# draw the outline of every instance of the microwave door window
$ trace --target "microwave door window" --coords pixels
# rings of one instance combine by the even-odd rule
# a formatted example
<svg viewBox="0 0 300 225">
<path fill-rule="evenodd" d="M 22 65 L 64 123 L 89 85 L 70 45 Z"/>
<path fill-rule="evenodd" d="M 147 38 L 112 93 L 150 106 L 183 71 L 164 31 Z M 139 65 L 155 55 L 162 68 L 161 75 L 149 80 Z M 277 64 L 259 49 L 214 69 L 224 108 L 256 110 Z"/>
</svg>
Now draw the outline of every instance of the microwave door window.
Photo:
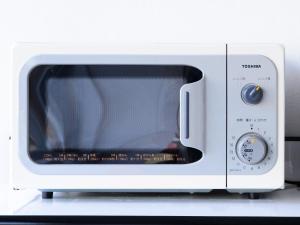
<svg viewBox="0 0 300 225">
<path fill-rule="evenodd" d="M 33 69 L 29 76 L 29 155 L 34 162 L 42 164 L 172 164 L 183 164 L 195 162 L 202 157 L 201 151 L 183 146 L 179 140 L 179 99 L 180 89 L 184 84 L 194 82 L 202 78 L 202 73 L 194 67 L 184 66 L 162 65 L 158 66 L 152 65 L 42 65 Z"/>
</svg>

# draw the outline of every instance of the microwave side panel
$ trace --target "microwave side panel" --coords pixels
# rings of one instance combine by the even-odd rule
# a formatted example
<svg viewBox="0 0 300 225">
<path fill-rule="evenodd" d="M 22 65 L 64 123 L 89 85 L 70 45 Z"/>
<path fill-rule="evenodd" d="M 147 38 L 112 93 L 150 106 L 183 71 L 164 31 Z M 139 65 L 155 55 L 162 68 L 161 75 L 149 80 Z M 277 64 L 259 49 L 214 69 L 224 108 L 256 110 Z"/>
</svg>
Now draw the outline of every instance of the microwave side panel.
<svg viewBox="0 0 300 225">
<path fill-rule="evenodd" d="M 237 192 L 253 192 L 268 191 L 283 188 L 284 184 L 284 51 L 282 47 L 278 45 L 251 45 L 247 46 L 237 45 L 228 45 L 228 119 L 227 176 L 227 187 L 230 191 Z M 247 90 L 249 84 L 254 85 L 258 88 L 263 90 L 263 96 L 260 102 L 256 104 L 250 104 L 242 99 L 242 89 Z M 258 155 L 265 149 L 266 152 L 264 158 Z M 264 147 L 256 143 L 264 143 Z M 260 146 L 256 149 L 251 146 Z M 259 161 L 259 156 L 263 159 Z"/>
<path fill-rule="evenodd" d="M 225 45 L 199 47 L 190 45 L 177 47 L 173 46 L 161 47 L 163 46 L 151 47 L 149 49 L 135 48 L 117 48 L 110 51 L 108 47 L 103 47 L 95 48 L 94 46 L 86 47 L 82 47 L 63 45 L 54 46 L 52 45 L 45 45 L 23 44 L 15 49 L 13 69 L 14 73 L 13 79 L 14 103 L 14 114 L 13 125 L 14 129 L 13 144 L 13 157 L 12 172 L 14 187 L 21 188 L 56 189 L 115 190 L 135 190 L 139 189 L 146 190 L 152 189 L 159 190 L 204 190 L 225 188 L 226 173 L 225 169 L 220 175 L 205 173 L 204 172 L 200 175 L 194 172 L 189 174 L 175 175 L 161 175 L 148 173 L 146 177 L 142 174 L 113 175 L 99 174 L 95 173 L 95 168 L 91 165 L 80 165 L 75 167 L 79 169 L 79 167 L 86 171 L 93 171 L 93 174 L 77 174 L 73 172 L 72 176 L 69 174 L 62 174 L 64 169 L 68 169 L 68 165 L 35 165 L 38 170 L 42 171 L 46 168 L 54 168 L 53 170 L 59 173 L 47 173 L 41 174 L 33 172 L 25 166 L 20 158 L 19 151 L 25 147 L 20 145 L 19 141 L 25 138 L 27 138 L 25 134 L 20 131 L 19 126 L 22 122 L 19 117 L 20 103 L 19 94 L 20 86 L 19 88 L 20 71 L 29 60 L 35 57 L 49 54 L 84 55 L 94 55 L 100 52 L 110 55 L 114 55 L 118 53 L 130 55 L 132 52 L 144 55 L 150 54 L 178 56 L 183 55 L 189 55 L 193 56 L 202 55 L 218 55 L 222 56 L 220 62 L 221 68 L 225 75 Z M 221 141 L 219 145 L 214 141 L 215 133 L 211 132 L 217 123 L 213 118 L 209 119 L 210 122 L 216 124 L 206 124 L 209 132 L 207 144 L 211 147 L 206 150 L 213 153 L 211 160 L 204 165 L 207 170 L 214 165 L 212 158 L 216 157 L 222 161 L 222 157 L 215 151 L 221 148 L 215 145 L 221 146 L 225 142 L 225 117 L 218 117 L 220 123 L 224 130 L 217 134 Z M 220 108 L 225 111 L 225 98 L 223 103 L 216 105 L 214 99 L 209 99 L 208 106 L 208 110 L 214 111 L 209 115 L 216 115 Z M 206 96 L 212 97 L 215 92 L 213 87 L 218 83 L 215 78 L 208 81 L 209 86 L 206 86 Z M 186 171 L 191 170 L 195 171 L 196 165 L 180 165 L 174 167 L 175 173 L 182 167 L 187 167 Z M 215 63 L 208 60 L 202 69 L 210 68 Z M 221 74 L 216 72 L 215 76 L 219 76 Z M 225 156 L 225 146 L 223 155 Z M 225 167 L 225 157 L 224 159 L 224 169 Z M 223 84 L 226 82 L 218 82 Z"/>
</svg>

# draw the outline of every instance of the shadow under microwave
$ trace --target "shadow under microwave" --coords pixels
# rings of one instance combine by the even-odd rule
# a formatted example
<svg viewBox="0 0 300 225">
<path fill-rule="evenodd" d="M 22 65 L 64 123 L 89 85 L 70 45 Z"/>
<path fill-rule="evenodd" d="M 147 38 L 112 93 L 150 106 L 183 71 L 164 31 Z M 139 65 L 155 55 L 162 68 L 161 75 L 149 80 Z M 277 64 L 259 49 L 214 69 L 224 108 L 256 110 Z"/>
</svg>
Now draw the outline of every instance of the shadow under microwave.
<svg viewBox="0 0 300 225">
<path fill-rule="evenodd" d="M 179 123 L 180 89 L 184 84 L 199 81 L 202 77 L 202 72 L 194 67 L 182 65 L 39 65 L 30 72 L 28 80 L 29 90 L 29 119 L 28 154 L 33 161 L 40 164 L 186 164 L 196 162 L 202 158 L 202 151 L 181 145 L 179 137 Z"/>
</svg>

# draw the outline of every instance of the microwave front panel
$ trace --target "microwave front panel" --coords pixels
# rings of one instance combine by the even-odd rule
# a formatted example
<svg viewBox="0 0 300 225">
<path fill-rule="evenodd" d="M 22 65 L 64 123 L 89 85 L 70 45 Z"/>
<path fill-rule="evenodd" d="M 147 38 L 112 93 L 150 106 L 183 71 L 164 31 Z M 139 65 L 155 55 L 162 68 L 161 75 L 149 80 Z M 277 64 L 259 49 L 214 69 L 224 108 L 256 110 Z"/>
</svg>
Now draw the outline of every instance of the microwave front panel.
<svg viewBox="0 0 300 225">
<path fill-rule="evenodd" d="M 273 62 L 265 56 L 257 55 L 246 56 L 244 55 L 230 55 L 228 58 L 228 156 L 228 175 L 257 175 L 266 173 L 272 169 L 278 160 L 278 146 L 277 139 L 278 120 L 277 109 L 278 105 L 277 70 Z"/>
<path fill-rule="evenodd" d="M 226 175 L 226 101 L 226 55 L 194 55 L 178 56 L 162 55 L 158 56 L 136 55 L 69 55 L 43 55 L 35 56 L 24 65 L 20 73 L 19 86 L 19 155 L 22 162 L 30 171 L 40 174 L 101 174 L 106 175 L 115 174 L 182 175 L 186 174 L 195 175 Z M 195 123 L 203 127 L 204 133 L 199 135 L 202 141 L 203 150 L 187 147 L 180 143 L 179 136 L 179 120 L 180 90 L 184 85 L 204 79 L 205 83 L 201 105 L 204 112 L 199 118 L 191 117 L 189 122 L 193 127 Z"/>
</svg>

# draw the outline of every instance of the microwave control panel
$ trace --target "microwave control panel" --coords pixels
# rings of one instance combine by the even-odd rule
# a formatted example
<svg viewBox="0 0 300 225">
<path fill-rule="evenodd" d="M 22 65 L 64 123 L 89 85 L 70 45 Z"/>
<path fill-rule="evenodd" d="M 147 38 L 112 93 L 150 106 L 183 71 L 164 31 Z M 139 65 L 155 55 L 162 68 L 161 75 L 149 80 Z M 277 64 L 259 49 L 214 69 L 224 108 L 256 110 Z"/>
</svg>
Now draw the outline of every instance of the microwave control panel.
<svg viewBox="0 0 300 225">
<path fill-rule="evenodd" d="M 278 100 L 277 89 L 277 69 L 271 60 L 266 57 L 259 55 L 228 55 L 227 66 L 227 175 L 254 175 L 267 173 L 275 165 L 277 158 L 277 104 Z"/>
</svg>

